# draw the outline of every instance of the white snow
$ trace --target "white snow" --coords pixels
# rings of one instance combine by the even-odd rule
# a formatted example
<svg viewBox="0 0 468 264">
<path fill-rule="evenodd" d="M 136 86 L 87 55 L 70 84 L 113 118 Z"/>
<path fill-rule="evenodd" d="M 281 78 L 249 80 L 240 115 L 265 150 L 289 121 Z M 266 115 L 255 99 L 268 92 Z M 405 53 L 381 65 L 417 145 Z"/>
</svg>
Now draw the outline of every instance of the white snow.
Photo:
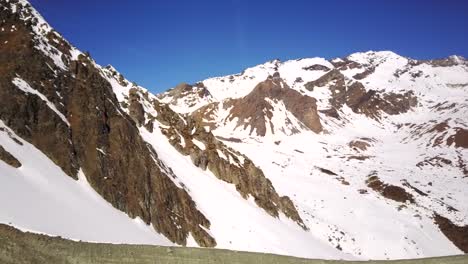
<svg viewBox="0 0 468 264">
<path fill-rule="evenodd" d="M 193 137 L 192 141 L 196 146 L 202 150 L 206 150 L 206 145 L 202 142 L 194 138 Z"/>
<path fill-rule="evenodd" d="M 0 120 L 0 127 L 5 130 L 0 132 L 0 145 L 3 147 L 21 162 L 22 166 L 16 169 L 0 160 L 0 223 L 12 225 L 20 229 L 78 240 L 97 242 L 143 244 L 173 245 L 166 238 L 156 232 L 149 226 L 145 224 L 139 219 L 131 219 L 124 213 L 114 208 L 91 188 L 81 170 L 78 175 L 79 179 L 77 182 L 67 175 L 56 165 L 32 145 L 20 138 Z M 18 139 L 23 145 L 16 143 L 11 137 Z"/>
<path fill-rule="evenodd" d="M 96 148 L 96 150 L 100 152 L 101 154 L 106 155 L 107 155 L 105 151 L 100 148 Z"/>
</svg>

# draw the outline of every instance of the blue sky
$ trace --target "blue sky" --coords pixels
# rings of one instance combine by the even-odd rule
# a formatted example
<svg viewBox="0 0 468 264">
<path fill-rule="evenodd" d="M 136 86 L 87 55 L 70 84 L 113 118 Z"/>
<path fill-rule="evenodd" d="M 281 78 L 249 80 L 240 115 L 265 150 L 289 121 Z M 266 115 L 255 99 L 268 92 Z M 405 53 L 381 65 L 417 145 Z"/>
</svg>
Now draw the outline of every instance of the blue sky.
<svg viewBox="0 0 468 264">
<path fill-rule="evenodd" d="M 240 72 L 244 68 L 256 65 L 275 58 L 283 60 L 317 56 L 326 58 L 341 57 L 357 51 L 378 50 L 391 50 L 401 55 L 419 59 L 446 57 L 455 54 L 468 57 L 468 1 L 460 0 L 431 1 L 415 0 L 348 1 L 274 0 L 267 1 L 241 0 L 209 0 L 205 1 L 175 0 L 170 1 L 91 0 L 70 1 L 52 0 L 30 0 L 52 26 L 82 51 L 88 51 L 100 65 L 112 64 L 129 79 L 155 92 L 161 92 L 181 82 L 193 83 L 206 78 Z"/>
</svg>

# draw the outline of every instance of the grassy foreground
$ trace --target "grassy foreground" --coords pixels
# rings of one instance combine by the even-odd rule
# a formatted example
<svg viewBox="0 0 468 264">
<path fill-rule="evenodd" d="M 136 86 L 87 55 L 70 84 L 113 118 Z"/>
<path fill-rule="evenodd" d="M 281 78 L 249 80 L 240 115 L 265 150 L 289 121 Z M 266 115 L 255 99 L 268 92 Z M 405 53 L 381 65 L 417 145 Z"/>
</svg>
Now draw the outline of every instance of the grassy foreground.
<svg viewBox="0 0 468 264">
<path fill-rule="evenodd" d="M 290 264 L 295 263 L 302 264 L 313 264 L 324 263 L 328 264 L 339 263 L 357 263 L 424 264 L 468 264 L 468 255 L 412 260 L 384 261 L 355 262 L 314 260 L 268 254 L 230 251 L 230 250 L 171 247 L 132 245 L 119 245 L 95 243 L 76 242 L 56 237 L 21 232 L 9 226 L 0 224 L 0 264 L 30 264 L 35 263 L 60 264 L 123 263 L 160 264 L 265 264 Z"/>
</svg>

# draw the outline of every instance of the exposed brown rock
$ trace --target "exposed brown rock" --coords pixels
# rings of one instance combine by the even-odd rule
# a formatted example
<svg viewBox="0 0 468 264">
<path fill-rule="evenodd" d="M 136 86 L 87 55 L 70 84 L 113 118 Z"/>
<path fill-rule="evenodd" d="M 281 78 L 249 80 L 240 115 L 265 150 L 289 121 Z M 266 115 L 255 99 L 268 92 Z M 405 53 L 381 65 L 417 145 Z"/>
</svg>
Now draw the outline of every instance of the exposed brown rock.
<svg viewBox="0 0 468 264">
<path fill-rule="evenodd" d="M 456 128 L 456 133 L 448 138 L 447 141 L 447 143 L 450 147 L 453 143 L 458 149 L 458 147 L 463 148 L 468 148 L 468 130 L 467 130 L 463 128 Z"/>
<path fill-rule="evenodd" d="M 237 138 L 232 138 L 234 137 L 227 138 L 219 136 L 216 136 L 216 138 L 222 141 L 229 141 L 237 143 L 242 143 L 242 140 Z"/>
<path fill-rule="evenodd" d="M 457 165 L 461 172 L 463 173 L 464 177 L 468 177 L 468 167 L 467 162 L 460 153 L 459 155 L 458 153 L 458 160 Z"/>
<path fill-rule="evenodd" d="M 317 64 L 315 64 L 310 66 L 305 67 L 301 68 L 304 70 L 313 71 L 328 71 L 331 69 L 323 65 Z"/>
<path fill-rule="evenodd" d="M 12 155 L 7 151 L 0 145 L 0 160 L 4 161 L 7 164 L 15 168 L 19 168 L 22 164 Z"/>
<path fill-rule="evenodd" d="M 434 215 L 434 220 L 440 229 L 449 240 L 462 251 L 465 253 L 468 253 L 468 226 L 458 226 L 453 223 L 448 219 L 436 213 Z"/>
<path fill-rule="evenodd" d="M 318 89 L 327 85 L 331 93 L 330 104 L 334 107 L 324 113 L 336 118 L 340 118 L 335 109 L 340 109 L 344 104 L 348 105 L 354 112 L 363 114 L 369 117 L 378 119 L 382 112 L 392 115 L 403 113 L 408 111 L 417 104 L 417 100 L 412 91 L 406 92 L 402 94 L 392 93 L 385 93 L 372 90 L 367 91 L 362 83 L 356 81 L 346 84 L 345 76 L 338 69 L 333 69 L 318 79 L 304 85 L 305 88 L 311 91 Z M 368 74 L 372 72 L 371 68 L 363 73 Z M 362 75 L 357 78 L 363 77 Z"/>
<path fill-rule="evenodd" d="M 69 86 L 74 87 L 69 107 L 72 117 L 70 121 L 73 128 L 73 140 L 82 168 L 90 183 L 105 199 L 109 201 L 117 208 L 126 212 L 132 217 L 139 216 L 147 223 L 152 223 L 155 228 L 176 243 L 184 245 L 190 232 L 201 246 L 213 246 L 217 243 L 202 227 L 209 228 L 210 222 L 196 208 L 195 204 L 186 191 L 175 186 L 166 171 L 162 170 L 163 165 L 157 163 L 157 155 L 141 137 L 135 123 L 118 108 L 117 101 L 108 82 L 103 79 L 97 70 L 79 63 L 75 63 L 72 68 L 76 75 Z M 129 97 L 133 104 L 140 105 L 136 90 L 131 90 Z M 95 147 L 105 149 L 107 155 L 96 155 Z M 93 109 L 97 107 L 103 112 L 89 112 L 87 108 Z M 142 123 L 142 119 L 137 116 L 137 121 Z M 97 124 L 94 127 L 88 124 Z"/>
<path fill-rule="evenodd" d="M 316 100 L 311 97 L 305 96 L 287 86 L 281 78 L 277 77 L 275 79 L 271 78 L 258 84 L 251 93 L 244 97 L 239 99 L 235 99 L 231 101 L 232 108 L 228 118 L 231 120 L 237 117 L 239 121 L 237 126 L 251 127 L 250 133 L 256 132 L 257 135 L 264 136 L 266 133 L 267 120 L 272 117 L 272 105 L 264 99 L 266 98 L 283 102 L 287 110 L 289 111 L 308 128 L 316 133 L 322 132 L 322 126 L 317 111 Z M 245 120 L 251 120 L 248 122 Z"/>
<path fill-rule="evenodd" d="M 319 167 L 316 167 L 317 169 L 326 174 L 336 176 L 337 174 L 327 169 Z"/>
<path fill-rule="evenodd" d="M 341 84 L 341 82 L 344 82 L 344 77 L 342 73 L 336 69 L 333 69 L 318 79 L 307 83 L 303 86 L 308 90 L 312 92 L 315 87 L 322 87 L 333 81 L 340 82 L 339 86 L 343 86 L 344 84 L 345 83 Z"/>
<path fill-rule="evenodd" d="M 377 118 L 380 116 L 380 112 L 382 111 L 390 115 L 394 115 L 407 112 L 413 107 L 417 105 L 417 100 L 411 91 L 402 94 L 392 93 L 382 93 L 372 90 L 367 91 L 363 94 L 362 84 L 355 83 L 355 86 L 351 85 L 348 93 L 347 94 L 347 103 L 354 112 L 360 113 L 373 118 Z"/>
<path fill-rule="evenodd" d="M 449 146 L 453 145 L 458 148 L 468 148 L 468 130 L 460 127 L 454 127 L 456 133 L 451 135 L 445 140 L 447 132 L 451 127 L 449 124 L 449 119 L 442 122 L 438 123 L 434 125 L 423 134 L 433 133 L 437 134 L 432 140 L 432 147 L 438 146 L 442 144 L 446 144 Z"/>
<path fill-rule="evenodd" d="M 0 8 L 0 27 L 10 28 L 14 25 L 17 30 L 2 32 L 0 36 L 0 42 L 7 45 L 0 45 L 0 98 L 3 103 L 0 109 L 0 119 L 18 135 L 30 142 L 43 151 L 49 158 L 63 169 L 70 177 L 75 177 L 79 166 L 75 159 L 72 145 L 69 139 L 71 137 L 69 128 L 54 111 L 49 108 L 38 96 L 25 93 L 17 88 L 11 81 L 18 76 L 30 84 L 32 88 L 37 90 L 46 96 L 48 100 L 55 104 L 57 109 L 67 116 L 66 109 L 61 105 L 66 99 L 61 99 L 56 93 L 63 94 L 63 74 L 56 76 L 49 66 L 54 65 L 53 61 L 34 48 L 36 41 L 30 33 L 32 28 L 20 19 L 18 13 L 12 13 L 7 10 Z M 36 22 L 33 19 L 26 23 L 32 24 Z"/>
<path fill-rule="evenodd" d="M 468 65 L 468 61 L 464 58 L 459 56 L 451 56 L 447 58 L 430 60 L 422 61 L 423 62 L 429 64 L 434 67 L 449 67 L 459 65 Z"/>
<path fill-rule="evenodd" d="M 218 102 L 214 102 L 201 107 L 192 113 L 191 116 L 196 122 L 202 126 L 206 126 L 210 127 L 211 130 L 215 129 L 217 125 L 215 121 L 216 116 L 216 112 L 218 108 L 219 104 Z"/>
<path fill-rule="evenodd" d="M 369 143 L 361 140 L 354 140 L 348 143 L 349 147 L 354 148 L 352 149 L 363 151 L 367 150 L 367 148 L 371 146 Z"/>
<path fill-rule="evenodd" d="M 371 156 L 363 155 L 359 156 L 353 155 L 350 156 L 349 157 L 348 155 L 347 160 L 359 160 L 361 161 L 366 160 L 370 158 L 371 158 Z"/>
<path fill-rule="evenodd" d="M 438 156 L 434 156 L 436 157 L 428 158 L 427 158 L 422 161 L 417 163 L 416 166 L 420 168 L 427 165 L 435 167 L 441 167 L 449 165 L 452 165 L 452 161 L 449 160 L 445 158 Z"/>
<path fill-rule="evenodd" d="M 347 58 L 344 58 L 338 61 L 331 61 L 331 64 L 336 68 L 339 70 L 344 70 L 351 69 L 360 68 L 364 67 L 360 64 L 354 61 L 352 61 Z"/>
<path fill-rule="evenodd" d="M 348 186 L 346 185 L 350 185 L 350 183 L 342 176 L 340 176 L 332 171 L 327 169 L 316 166 L 315 168 L 321 171 L 323 173 L 332 176 L 342 184 Z"/>
<path fill-rule="evenodd" d="M 142 105 L 139 101 L 140 97 L 137 92 L 136 88 L 131 88 L 129 92 L 129 107 L 128 105 L 129 113 L 130 117 L 134 120 L 137 125 L 140 126 L 144 124 L 145 122 L 145 112 Z"/>
<path fill-rule="evenodd" d="M 370 67 L 366 68 L 363 72 L 355 74 L 353 77 L 353 78 L 357 80 L 361 80 L 365 78 L 371 74 L 375 71 L 375 67 Z"/>
<path fill-rule="evenodd" d="M 407 202 L 414 203 L 414 197 L 403 188 L 398 186 L 387 184 L 381 181 L 375 172 L 370 175 L 366 181 L 367 186 L 379 193 L 384 197 L 395 201 L 404 203 Z"/>
<path fill-rule="evenodd" d="M 407 187 L 408 187 L 417 193 L 422 196 L 428 196 L 428 194 L 422 191 L 409 183 L 408 181 L 404 180 L 403 180 L 402 184 Z"/>
<path fill-rule="evenodd" d="M 300 77 L 298 77 L 295 79 L 295 83 L 302 83 L 303 81 L 304 80 Z"/>
<path fill-rule="evenodd" d="M 329 109 L 319 110 L 319 112 L 324 114 L 330 117 L 332 117 L 336 119 L 340 119 L 340 117 L 336 109 L 337 108 L 331 108 Z"/>
</svg>

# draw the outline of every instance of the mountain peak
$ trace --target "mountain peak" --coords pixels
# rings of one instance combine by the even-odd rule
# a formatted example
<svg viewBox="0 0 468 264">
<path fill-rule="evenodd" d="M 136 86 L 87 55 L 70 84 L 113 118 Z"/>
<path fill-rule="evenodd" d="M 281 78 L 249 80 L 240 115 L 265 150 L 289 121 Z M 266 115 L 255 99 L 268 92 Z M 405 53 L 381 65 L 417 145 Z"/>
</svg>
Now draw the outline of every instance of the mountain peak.
<svg viewBox="0 0 468 264">
<path fill-rule="evenodd" d="M 366 52 L 360 52 L 354 53 L 346 57 L 348 59 L 365 65 L 370 64 L 374 65 L 387 61 L 389 61 L 406 60 L 407 59 L 399 55 L 392 51 L 368 51 Z"/>
</svg>

